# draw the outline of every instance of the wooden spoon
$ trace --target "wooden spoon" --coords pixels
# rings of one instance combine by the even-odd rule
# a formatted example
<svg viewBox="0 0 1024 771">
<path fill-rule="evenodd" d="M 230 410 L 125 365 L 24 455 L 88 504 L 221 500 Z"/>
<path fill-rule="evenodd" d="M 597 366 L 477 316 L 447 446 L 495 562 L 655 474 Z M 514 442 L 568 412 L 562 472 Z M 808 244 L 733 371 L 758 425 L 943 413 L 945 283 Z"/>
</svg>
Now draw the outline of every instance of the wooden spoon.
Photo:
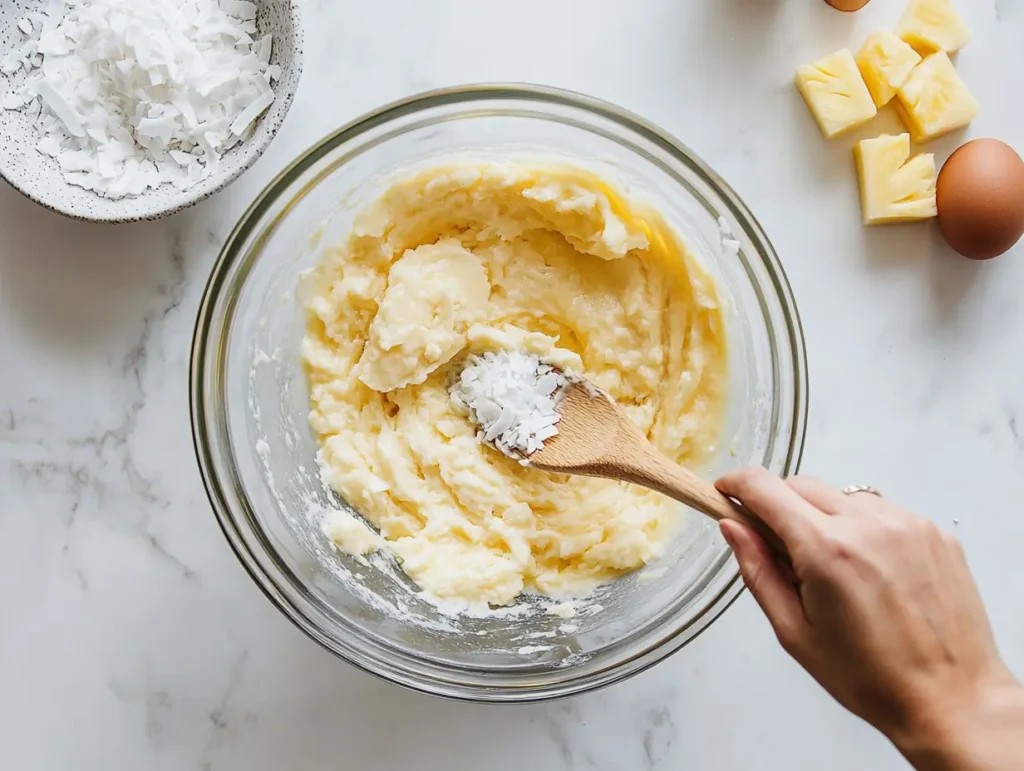
<svg viewBox="0 0 1024 771">
<path fill-rule="evenodd" d="M 758 532 L 778 555 L 788 558 L 786 549 L 776 534 L 749 510 L 721 493 L 711 484 L 671 460 L 659 451 L 625 415 L 610 396 L 585 380 L 573 380 L 565 386 L 558 407 L 560 418 L 557 435 L 545 441 L 543 447 L 529 456 L 529 466 L 550 472 L 608 478 L 636 484 L 660 492 L 717 520 L 728 519 L 743 523 Z"/>
</svg>

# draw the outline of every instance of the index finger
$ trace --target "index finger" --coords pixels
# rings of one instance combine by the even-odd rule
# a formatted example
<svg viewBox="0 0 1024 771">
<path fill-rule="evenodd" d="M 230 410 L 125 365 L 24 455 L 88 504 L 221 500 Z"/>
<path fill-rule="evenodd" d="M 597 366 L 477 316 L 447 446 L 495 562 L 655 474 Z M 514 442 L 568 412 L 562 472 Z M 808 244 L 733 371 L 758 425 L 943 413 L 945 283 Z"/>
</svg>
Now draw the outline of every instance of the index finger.
<svg viewBox="0 0 1024 771">
<path fill-rule="evenodd" d="M 791 555 L 809 540 L 816 538 L 820 532 L 820 521 L 826 515 L 789 486 L 785 481 L 761 467 L 754 467 L 729 473 L 718 480 L 716 485 L 721 492 L 737 499 L 774 531 L 784 543 Z"/>
</svg>

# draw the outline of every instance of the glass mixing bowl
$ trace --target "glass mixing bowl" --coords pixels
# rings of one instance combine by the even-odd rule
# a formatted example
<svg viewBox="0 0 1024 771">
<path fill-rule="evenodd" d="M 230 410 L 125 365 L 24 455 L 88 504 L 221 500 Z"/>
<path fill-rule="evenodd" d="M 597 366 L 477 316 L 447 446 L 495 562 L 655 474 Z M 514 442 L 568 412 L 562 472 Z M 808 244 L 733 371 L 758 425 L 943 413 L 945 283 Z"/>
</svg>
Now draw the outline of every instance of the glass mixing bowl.
<svg viewBox="0 0 1024 771">
<path fill-rule="evenodd" d="M 792 293 L 774 249 L 750 211 L 721 179 L 677 140 L 638 117 L 606 103 L 565 91 L 523 86 L 475 86 L 427 93 L 387 106 L 327 136 L 290 165 L 257 197 L 230 235 L 214 267 L 198 314 L 191 360 L 191 414 L 197 458 L 213 509 L 238 558 L 272 602 L 309 636 L 350 663 L 393 682 L 431 694 L 477 701 L 520 702 L 567 696 L 611 684 L 651 666 L 685 645 L 717 618 L 743 590 L 735 562 L 711 520 L 681 508 L 684 526 L 663 560 L 600 588 L 573 619 L 545 613 L 536 598 L 524 597 L 517 606 L 488 614 L 452 616 L 423 599 L 399 567 L 382 554 L 364 562 L 337 552 L 317 526 L 318 512 L 346 504 L 321 484 L 316 465 L 317 442 L 307 425 L 307 390 L 298 351 L 306 320 L 297 290 L 300 273 L 317 262 L 319 244 L 338 242 L 348 233 L 355 212 L 381 194 L 395 174 L 453 159 L 502 160 L 516 158 L 566 161 L 586 166 L 663 212 L 718 282 L 727 310 L 730 345 L 730 394 L 721 449 L 702 471 L 712 477 L 737 466 L 760 464 L 784 476 L 797 471 L 806 426 L 807 372 L 802 332 Z"/>
</svg>

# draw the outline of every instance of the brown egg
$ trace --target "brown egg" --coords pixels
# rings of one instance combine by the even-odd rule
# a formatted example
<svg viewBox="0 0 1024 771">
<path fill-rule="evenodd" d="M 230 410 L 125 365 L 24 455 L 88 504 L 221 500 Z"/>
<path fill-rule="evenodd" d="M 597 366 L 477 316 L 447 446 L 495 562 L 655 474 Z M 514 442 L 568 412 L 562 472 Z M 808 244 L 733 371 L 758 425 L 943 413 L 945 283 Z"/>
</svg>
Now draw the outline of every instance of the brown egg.
<svg viewBox="0 0 1024 771">
<path fill-rule="evenodd" d="M 938 218 L 941 231 L 949 245 L 963 256 L 976 260 L 992 259 L 1008 251 L 1024 234 L 1024 162 L 1012 147 L 996 139 L 978 139 L 965 144 L 953 153 L 942 168 L 937 181 Z"/>
<path fill-rule="evenodd" d="M 848 12 L 857 11 L 866 5 L 871 0 L 825 0 L 829 5 L 841 11 Z"/>
</svg>

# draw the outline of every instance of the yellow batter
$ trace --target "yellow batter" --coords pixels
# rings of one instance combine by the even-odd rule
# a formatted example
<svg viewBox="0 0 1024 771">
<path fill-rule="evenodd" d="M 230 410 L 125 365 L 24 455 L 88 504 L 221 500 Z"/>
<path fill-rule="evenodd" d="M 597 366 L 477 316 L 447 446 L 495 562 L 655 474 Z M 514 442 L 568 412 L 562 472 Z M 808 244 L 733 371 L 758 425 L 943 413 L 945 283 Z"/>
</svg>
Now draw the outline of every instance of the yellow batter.
<svg viewBox="0 0 1024 771">
<path fill-rule="evenodd" d="M 446 386 L 464 353 L 503 349 L 532 352 L 557 365 L 579 371 L 615 397 L 662 451 L 683 462 L 699 462 L 716 444 L 726 381 L 726 336 L 714 286 L 660 215 L 627 202 L 591 173 L 570 166 L 447 165 L 397 183 L 356 220 L 348 241 L 326 250 L 307 287 L 308 327 L 302 350 L 310 384 L 311 426 L 323 442 L 319 460 L 328 483 L 380 530 L 379 536 L 348 515 L 337 513 L 325 528 L 341 549 L 360 556 L 383 548 L 397 555 L 409 576 L 431 596 L 471 604 L 506 605 L 528 588 L 556 597 L 576 596 L 659 557 L 674 531 L 677 504 L 655 493 L 607 480 L 556 476 L 524 467 L 476 441 L 474 425 L 453 407 Z"/>
</svg>

